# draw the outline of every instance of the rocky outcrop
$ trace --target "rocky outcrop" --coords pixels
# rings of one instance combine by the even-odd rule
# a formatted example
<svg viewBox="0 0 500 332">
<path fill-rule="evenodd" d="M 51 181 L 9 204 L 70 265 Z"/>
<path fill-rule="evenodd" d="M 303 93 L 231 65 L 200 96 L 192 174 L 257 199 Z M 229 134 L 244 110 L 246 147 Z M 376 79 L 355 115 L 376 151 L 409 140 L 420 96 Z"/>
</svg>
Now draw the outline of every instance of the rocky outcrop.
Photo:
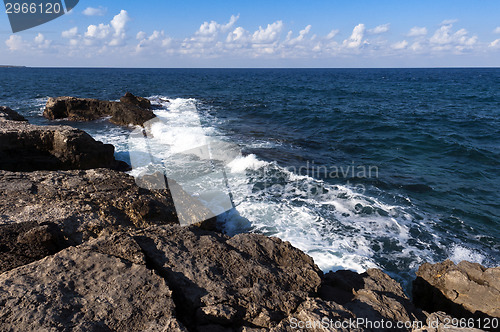
<svg viewBox="0 0 500 332">
<path fill-rule="evenodd" d="M 3 121 L 9 120 L 14 121 L 27 121 L 24 117 L 19 114 L 8 107 L 2 106 L 0 106 L 0 122 Z"/>
<path fill-rule="evenodd" d="M 134 178 L 124 173 L 106 169 L 95 169 L 91 170 L 49 172 L 45 171 L 28 172 L 30 173 L 0 171 L 0 224 L 4 224 L 35 221 L 39 224 L 50 222 L 58 225 L 66 236 L 79 243 L 96 236 L 106 230 L 145 227 L 156 224 L 177 223 L 177 219 L 174 206 L 168 190 L 150 190 L 139 188 L 135 183 Z"/>
<path fill-rule="evenodd" d="M 441 263 L 433 264 L 425 263 L 417 270 L 417 278 L 414 282 L 413 287 L 413 295 L 415 303 L 422 308 L 430 312 L 441 310 L 455 317 L 474 317 L 478 318 L 487 317 L 500 317 L 500 267 L 492 268 L 485 268 L 479 264 L 463 261 L 456 265 L 452 261 L 448 260 Z"/>
<path fill-rule="evenodd" d="M 194 228 L 170 227 L 144 229 L 134 237 L 148 258 L 151 265 L 165 278 L 172 289 L 178 304 L 181 320 L 191 329 L 204 331 L 211 328 L 215 330 L 225 327 L 237 328 L 242 326 L 267 328 L 271 327 L 292 313 L 307 297 L 315 294 L 321 283 L 321 272 L 311 258 L 289 244 L 278 239 L 254 234 L 241 234 L 232 238 L 219 234 Z"/>
<path fill-rule="evenodd" d="M 88 241 L 78 246 L 64 249 L 52 255 L 0 274 L 0 331 L 50 330 L 95 331 L 268 331 L 280 332 L 302 330 L 313 331 L 479 331 L 472 329 L 449 329 L 446 325 L 451 318 L 444 313 L 427 313 L 415 308 L 403 292 L 400 285 L 378 269 L 371 269 L 361 275 L 347 270 L 323 275 L 311 258 L 289 244 L 278 239 L 255 234 L 242 234 L 231 237 L 192 226 L 160 225 L 137 230 L 119 230 L 102 232 L 100 237 Z M 26 224 L 20 228 L 5 232 L 11 241 L 22 243 L 37 236 L 41 238 L 40 243 L 48 243 L 52 233 L 34 224 L 31 232 Z M 391 328 L 374 328 L 368 325 L 382 321 Z M 413 327 L 396 327 L 396 322 L 410 322 Z"/>
<path fill-rule="evenodd" d="M 172 296 L 172 292 L 165 280 L 147 267 L 145 258 L 137 244 L 129 237 L 122 235 L 118 237 L 108 237 L 87 243 L 81 246 L 68 248 L 55 255 L 10 271 L 0 275 L 0 331 L 7 331 L 119 331 L 185 331 L 181 323 L 176 319 L 175 306 Z"/>
<path fill-rule="evenodd" d="M 154 113 L 151 110 L 151 105 L 148 99 L 137 97 L 128 92 L 122 97 L 119 102 L 98 100 L 96 99 L 69 97 L 61 97 L 51 98 L 47 101 L 43 116 L 51 120 L 66 118 L 73 121 L 90 121 L 109 116 L 111 122 L 120 125 L 142 125 L 147 121 L 155 117 Z"/>
<path fill-rule="evenodd" d="M 118 169 L 128 169 L 128 164 L 114 159 L 114 147 L 95 140 L 85 132 L 68 126 L 38 126 L 29 124 L 24 121 L 6 121 L 0 121 L 0 169 L 15 171 L 54 170 L 87 169 L 102 167 Z M 9 118 L 17 118 L 14 114 Z"/>
</svg>

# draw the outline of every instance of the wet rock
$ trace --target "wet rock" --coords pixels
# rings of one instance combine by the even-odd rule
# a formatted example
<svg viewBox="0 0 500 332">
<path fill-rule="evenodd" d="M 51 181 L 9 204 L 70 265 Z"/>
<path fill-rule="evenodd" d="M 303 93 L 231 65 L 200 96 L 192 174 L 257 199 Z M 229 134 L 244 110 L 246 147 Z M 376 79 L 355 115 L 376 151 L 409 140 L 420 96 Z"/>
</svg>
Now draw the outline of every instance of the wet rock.
<svg viewBox="0 0 500 332">
<path fill-rule="evenodd" d="M 114 155 L 114 147 L 95 140 L 85 132 L 68 126 L 36 126 L 23 121 L 0 121 L 0 169 L 14 171 L 54 170 L 87 169 L 103 167 L 107 168 L 122 169 L 129 168 L 126 163 L 115 160 Z"/>
<path fill-rule="evenodd" d="M 45 109 L 43 113 L 44 117 L 52 120 L 66 118 L 73 121 L 90 121 L 109 116 L 111 122 L 120 125 L 142 125 L 147 121 L 155 117 L 154 113 L 151 110 L 151 105 L 148 99 L 135 96 L 128 92 L 126 95 L 122 97 L 120 102 L 106 101 L 95 99 L 70 97 L 66 96 L 62 97 L 51 98 L 47 101 Z"/>
<path fill-rule="evenodd" d="M 415 303 L 422 308 L 430 312 L 437 311 L 443 311 L 455 317 L 500 317 L 500 267 L 492 268 L 486 268 L 480 264 L 463 261 L 456 265 L 452 261 L 448 260 L 441 263 L 433 264 L 426 263 L 420 266 L 417 272 L 417 278 L 414 282 L 413 287 L 413 295 Z"/>
<path fill-rule="evenodd" d="M 2 106 L 0 106 L 0 121 L 4 121 L 8 120 L 15 121 L 27 121 L 24 117 L 19 114 L 8 107 Z"/>
</svg>

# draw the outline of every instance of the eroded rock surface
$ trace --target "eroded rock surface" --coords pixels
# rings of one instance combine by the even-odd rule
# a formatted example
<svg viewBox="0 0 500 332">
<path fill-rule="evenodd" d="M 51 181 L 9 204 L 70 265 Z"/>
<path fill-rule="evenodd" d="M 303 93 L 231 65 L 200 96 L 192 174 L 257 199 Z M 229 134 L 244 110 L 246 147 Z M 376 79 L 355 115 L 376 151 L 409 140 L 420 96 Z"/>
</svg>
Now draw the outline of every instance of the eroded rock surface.
<svg viewBox="0 0 500 332">
<path fill-rule="evenodd" d="M 440 310 L 457 317 L 482 317 L 486 316 L 495 317 L 500 317 L 500 267 L 490 268 L 486 268 L 480 264 L 463 261 L 456 265 L 452 261 L 448 260 L 443 262 L 435 264 L 426 263 L 421 265 L 417 273 L 417 278 L 413 285 L 413 291 L 415 303 L 424 309 L 431 312 Z"/>
<path fill-rule="evenodd" d="M 85 132 L 68 126 L 42 126 L 32 125 L 24 121 L 14 121 L 6 120 L 0 122 L 0 169 L 15 171 L 54 170 L 87 169 L 102 167 L 117 169 L 125 169 L 129 166 L 125 163 L 114 159 L 114 147 L 95 140 Z"/>
<path fill-rule="evenodd" d="M 43 113 L 44 117 L 52 120 L 65 118 L 75 121 L 92 121 L 103 117 L 110 116 L 110 121 L 119 125 L 142 125 L 147 121 L 155 117 L 154 113 L 151 110 L 151 105 L 148 99 L 137 97 L 128 92 L 121 98 L 120 102 L 108 101 L 86 98 L 79 98 L 66 96 L 53 98 L 49 98 Z"/>
<path fill-rule="evenodd" d="M 174 206 L 168 190 L 150 190 L 139 188 L 135 183 L 134 178 L 124 173 L 107 169 L 93 169 L 89 170 L 18 172 L 0 171 L 0 224 L 4 224 L 35 221 L 39 224 L 50 222 L 59 226 L 65 235 L 77 243 L 84 241 L 99 234 L 105 230 L 115 230 L 145 227 L 156 224 L 177 223 L 177 219 Z"/>
<path fill-rule="evenodd" d="M 10 271 L 0 275 L 0 331 L 165 331 L 184 331 L 182 324 L 175 318 L 175 305 L 172 299 L 172 293 L 165 280 L 146 267 L 139 247 L 129 238 L 122 234 L 121 242 L 113 238 L 100 239 L 77 247 L 68 248 L 54 255 Z"/>
</svg>

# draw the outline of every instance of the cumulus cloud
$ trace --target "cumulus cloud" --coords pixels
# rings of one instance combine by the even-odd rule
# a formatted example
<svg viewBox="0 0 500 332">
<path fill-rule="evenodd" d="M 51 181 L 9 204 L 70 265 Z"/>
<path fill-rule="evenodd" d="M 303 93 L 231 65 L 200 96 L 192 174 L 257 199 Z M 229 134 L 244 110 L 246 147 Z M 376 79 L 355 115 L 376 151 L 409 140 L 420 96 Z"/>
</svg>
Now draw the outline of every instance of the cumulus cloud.
<svg viewBox="0 0 500 332">
<path fill-rule="evenodd" d="M 426 27 L 418 27 L 416 26 L 412 28 L 407 35 L 409 37 L 416 37 L 423 36 L 427 35 L 428 32 Z"/>
<path fill-rule="evenodd" d="M 493 32 L 499 34 L 500 34 L 500 26 L 498 27 L 496 27 Z"/>
<path fill-rule="evenodd" d="M 51 45 L 51 41 L 44 38 L 46 37 L 41 33 L 38 33 L 36 37 L 34 39 L 35 45 L 39 48 L 47 48 Z"/>
<path fill-rule="evenodd" d="M 369 28 L 368 33 L 373 34 L 379 34 L 384 33 L 388 31 L 389 31 L 390 26 L 389 22 L 388 24 L 385 24 L 374 27 L 376 28 L 370 29 Z"/>
<path fill-rule="evenodd" d="M 500 48 L 500 39 L 497 39 L 495 40 L 489 44 L 489 47 L 496 48 Z"/>
<path fill-rule="evenodd" d="M 149 36 L 144 32 L 139 32 L 136 37 L 139 41 L 136 47 L 136 51 L 139 52 L 143 51 L 146 49 L 151 47 L 156 50 L 159 47 L 164 48 L 170 46 L 172 39 L 166 36 L 163 30 L 160 31 L 156 30 Z"/>
<path fill-rule="evenodd" d="M 335 30 L 331 30 L 325 38 L 328 40 L 333 39 L 339 32 L 339 30 L 337 29 L 333 29 Z"/>
<path fill-rule="evenodd" d="M 268 25 L 265 29 L 260 26 L 258 30 L 253 33 L 252 38 L 252 42 L 259 44 L 272 43 L 276 41 L 279 37 L 283 28 L 283 22 L 280 20 Z"/>
<path fill-rule="evenodd" d="M 84 9 L 82 13 L 87 16 L 102 16 L 106 14 L 107 10 L 107 8 L 100 6 L 98 8 L 88 7 L 85 10 Z"/>
<path fill-rule="evenodd" d="M 74 27 L 70 29 L 62 32 L 61 35 L 64 38 L 72 38 L 76 37 L 78 33 L 78 28 L 76 27 Z"/>
<path fill-rule="evenodd" d="M 365 31 L 365 25 L 361 23 L 354 27 L 353 31 L 349 39 L 344 40 L 343 45 L 348 48 L 356 48 L 360 47 L 363 42 L 363 39 Z"/>
<path fill-rule="evenodd" d="M 108 45 L 112 46 L 116 46 L 121 45 L 125 37 L 125 30 L 127 22 L 129 22 L 130 18 L 126 10 L 121 10 L 119 14 L 115 15 L 109 24 L 89 25 L 84 35 L 87 38 L 86 43 L 88 45 L 92 44 L 96 40 L 101 40 L 107 42 Z"/>
<path fill-rule="evenodd" d="M 467 29 L 460 29 L 454 33 L 452 30 L 453 25 L 451 23 L 446 25 L 442 25 L 439 29 L 437 29 L 429 41 L 432 46 L 434 50 L 446 50 L 453 49 L 461 51 L 463 49 L 472 47 L 477 41 L 477 36 L 469 37 Z"/>
<path fill-rule="evenodd" d="M 226 38 L 226 42 L 231 43 L 236 42 L 241 43 L 245 43 L 249 41 L 250 37 L 248 31 L 241 27 L 238 27 L 228 34 Z"/>
<path fill-rule="evenodd" d="M 407 47 L 409 43 L 405 40 L 398 42 L 391 45 L 392 48 L 396 50 L 399 50 L 407 48 Z"/>
<path fill-rule="evenodd" d="M 5 42 L 10 51 L 16 51 L 25 49 L 27 45 L 24 41 L 22 37 L 19 35 L 11 35 Z"/>
</svg>

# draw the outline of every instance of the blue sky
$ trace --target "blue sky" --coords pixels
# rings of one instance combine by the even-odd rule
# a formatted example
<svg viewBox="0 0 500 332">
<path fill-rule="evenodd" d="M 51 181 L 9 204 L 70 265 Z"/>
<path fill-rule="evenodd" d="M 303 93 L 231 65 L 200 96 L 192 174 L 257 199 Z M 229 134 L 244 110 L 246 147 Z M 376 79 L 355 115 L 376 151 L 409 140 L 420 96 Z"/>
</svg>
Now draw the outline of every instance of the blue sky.
<svg viewBox="0 0 500 332">
<path fill-rule="evenodd" d="M 7 16 L 3 10 L 0 14 L 0 64 L 36 66 L 113 67 L 405 67 L 500 66 L 500 0 L 462 1 L 401 1 L 337 1 L 333 0 L 285 1 L 180 1 L 81 1 L 72 12 L 48 23 L 23 32 L 12 34 Z"/>
</svg>

